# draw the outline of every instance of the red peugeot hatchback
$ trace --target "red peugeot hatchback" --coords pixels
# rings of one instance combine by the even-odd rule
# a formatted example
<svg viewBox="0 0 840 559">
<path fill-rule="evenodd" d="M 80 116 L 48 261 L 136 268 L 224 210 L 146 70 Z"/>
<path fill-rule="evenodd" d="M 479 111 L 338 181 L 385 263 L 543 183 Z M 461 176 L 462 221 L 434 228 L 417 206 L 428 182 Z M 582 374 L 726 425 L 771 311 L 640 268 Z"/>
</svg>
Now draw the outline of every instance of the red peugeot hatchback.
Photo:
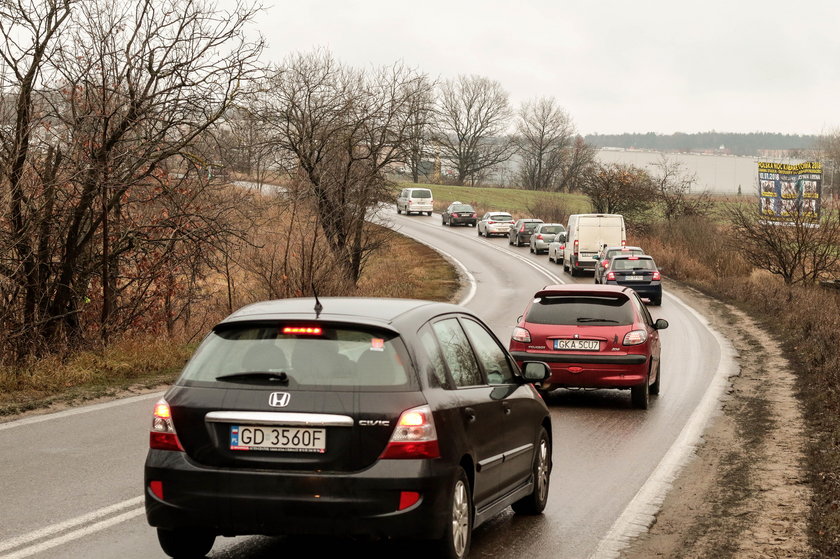
<svg viewBox="0 0 840 559">
<path fill-rule="evenodd" d="M 543 383 L 542 390 L 547 391 L 556 388 L 603 388 L 630 389 L 633 406 L 647 410 L 650 394 L 659 394 L 661 380 L 659 331 L 668 327 L 668 322 L 663 319 L 653 320 L 647 309 L 633 289 L 620 286 L 574 284 L 547 286 L 535 294 L 513 331 L 509 347 L 510 352 L 517 362 L 536 360 L 548 363 L 551 369 L 550 378 Z"/>
</svg>

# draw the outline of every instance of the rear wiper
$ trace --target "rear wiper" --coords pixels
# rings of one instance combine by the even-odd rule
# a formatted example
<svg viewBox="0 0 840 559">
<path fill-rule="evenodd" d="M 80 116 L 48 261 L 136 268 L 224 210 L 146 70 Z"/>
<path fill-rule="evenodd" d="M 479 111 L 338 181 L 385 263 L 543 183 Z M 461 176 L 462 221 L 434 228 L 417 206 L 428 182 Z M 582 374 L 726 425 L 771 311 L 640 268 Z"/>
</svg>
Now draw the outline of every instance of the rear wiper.
<svg viewBox="0 0 840 559">
<path fill-rule="evenodd" d="M 578 317 L 576 322 L 609 322 L 616 323 L 619 321 L 615 320 L 602 318 L 584 317 Z"/>
<path fill-rule="evenodd" d="M 218 377 L 214 380 L 221 381 L 234 381 L 241 380 L 245 381 L 250 380 L 262 380 L 272 382 L 277 382 L 288 385 L 289 377 L 285 371 L 278 372 L 260 371 L 250 371 L 223 375 Z"/>
</svg>

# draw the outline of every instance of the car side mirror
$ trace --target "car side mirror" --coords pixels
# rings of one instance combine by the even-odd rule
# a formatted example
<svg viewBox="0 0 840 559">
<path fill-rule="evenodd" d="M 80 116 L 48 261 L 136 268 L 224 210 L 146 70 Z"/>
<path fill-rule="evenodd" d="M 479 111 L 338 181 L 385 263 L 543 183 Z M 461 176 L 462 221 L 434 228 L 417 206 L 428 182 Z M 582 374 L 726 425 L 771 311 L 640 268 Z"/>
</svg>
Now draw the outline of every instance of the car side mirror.
<svg viewBox="0 0 840 559">
<path fill-rule="evenodd" d="M 516 320 L 517 324 L 518 323 L 522 320 L 523 316 L 524 315 L 519 315 Z"/>
<path fill-rule="evenodd" d="M 654 324 L 654 328 L 657 330 L 662 330 L 668 328 L 669 324 L 667 320 L 661 318 L 656 320 Z"/>
<path fill-rule="evenodd" d="M 537 382 L 542 382 L 550 378 L 551 372 L 549 365 L 544 362 L 538 361 L 524 361 L 522 369 L 523 377 L 526 381 L 534 383 Z"/>
</svg>

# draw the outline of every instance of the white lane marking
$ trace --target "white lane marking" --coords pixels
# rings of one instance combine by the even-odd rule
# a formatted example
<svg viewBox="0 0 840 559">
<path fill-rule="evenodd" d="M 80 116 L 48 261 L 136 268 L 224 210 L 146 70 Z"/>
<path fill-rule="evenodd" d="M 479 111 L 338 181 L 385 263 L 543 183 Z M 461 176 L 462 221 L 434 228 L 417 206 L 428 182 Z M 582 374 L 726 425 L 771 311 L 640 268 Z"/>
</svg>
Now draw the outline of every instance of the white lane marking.
<svg viewBox="0 0 840 559">
<path fill-rule="evenodd" d="M 160 398 L 164 392 L 155 392 L 157 393 L 144 394 L 103 403 L 90 405 L 63 411 L 52 413 L 34 416 L 4 423 L 0 423 L 0 431 L 11 428 L 34 424 L 50 420 L 66 418 L 67 417 L 132 403 L 148 399 Z"/>
<path fill-rule="evenodd" d="M 633 538 L 645 532 L 654 521 L 674 480 L 693 454 L 711 417 L 719 408 L 719 400 L 728 385 L 728 377 L 735 373 L 735 351 L 731 343 L 709 325 L 709 321 L 677 296 L 672 294 L 668 294 L 674 301 L 689 311 L 713 335 L 721 350 L 721 359 L 709 386 L 700 402 L 691 415 L 675 441 L 611 527 L 594 552 L 590 555 L 590 559 L 611 559 L 617 557 Z"/>
<path fill-rule="evenodd" d="M 54 524 L 26 534 L 0 542 L 0 552 L 20 547 L 53 535 L 99 519 L 124 509 L 141 505 L 145 497 L 140 496 L 117 503 L 78 517 Z M 68 540 L 66 536 L 83 532 L 80 537 L 92 532 L 92 528 L 104 523 L 110 523 L 98 529 L 101 529 L 136 516 L 144 511 L 144 507 L 140 506 L 111 519 L 84 527 L 58 539 L 64 538 L 61 543 Z M 23 555 L 18 555 L 32 548 L 27 548 L 8 555 L 2 556 L 0 559 L 5 559 L 13 557 L 24 557 L 38 552 L 42 549 Z M 48 549 L 60 544 L 52 544 L 56 539 L 33 546 L 38 547 L 51 544 L 43 549 Z"/>
</svg>

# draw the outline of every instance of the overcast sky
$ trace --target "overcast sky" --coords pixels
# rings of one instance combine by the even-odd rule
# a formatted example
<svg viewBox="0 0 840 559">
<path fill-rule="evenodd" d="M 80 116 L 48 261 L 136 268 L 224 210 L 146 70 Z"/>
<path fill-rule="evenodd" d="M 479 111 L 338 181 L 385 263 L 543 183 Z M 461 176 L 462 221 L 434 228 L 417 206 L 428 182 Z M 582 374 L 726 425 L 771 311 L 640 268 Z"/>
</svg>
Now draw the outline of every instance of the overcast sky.
<svg viewBox="0 0 840 559">
<path fill-rule="evenodd" d="M 763 1 L 747 0 L 565 0 L 479 1 L 330 0 L 264 1 L 266 8 L 254 24 L 268 42 L 265 61 L 281 62 L 288 54 L 325 46 L 341 61 L 359 67 L 387 65 L 399 60 L 441 80 L 464 74 L 479 74 L 499 81 L 510 94 L 514 107 L 530 98 L 553 95 L 570 114 L 580 133 L 658 132 L 770 132 L 817 134 L 840 126 L 840 0 Z"/>
</svg>

